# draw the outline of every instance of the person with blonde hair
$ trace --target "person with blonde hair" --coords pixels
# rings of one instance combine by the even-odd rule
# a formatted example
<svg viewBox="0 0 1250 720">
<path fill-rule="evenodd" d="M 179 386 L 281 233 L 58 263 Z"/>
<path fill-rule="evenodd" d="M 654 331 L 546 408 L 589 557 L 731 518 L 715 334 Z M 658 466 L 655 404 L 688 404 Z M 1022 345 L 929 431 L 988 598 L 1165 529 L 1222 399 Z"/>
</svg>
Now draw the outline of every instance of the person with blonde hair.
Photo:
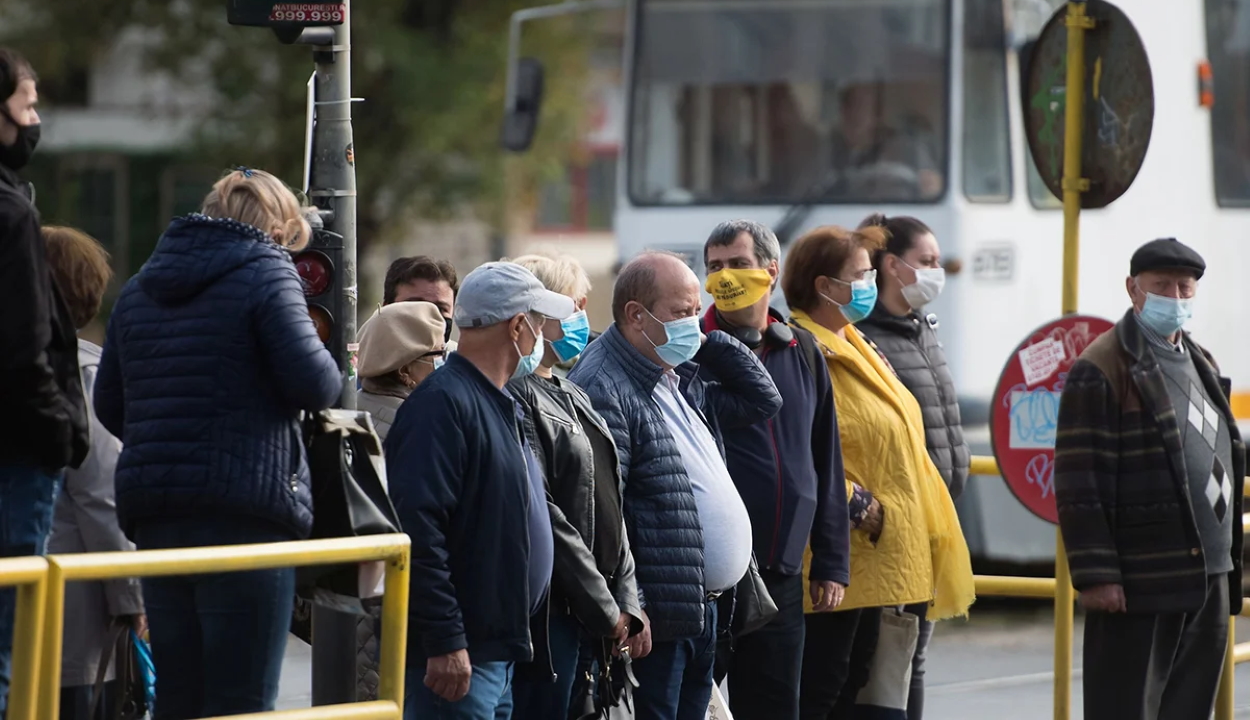
<svg viewBox="0 0 1250 720">
<path fill-rule="evenodd" d="M 114 626 L 128 625 L 142 636 L 146 622 L 139 583 L 131 578 L 101 582 L 75 582 L 66 586 L 62 661 L 60 715 L 61 720 L 87 720 L 93 700 L 100 660 L 109 643 Z M 92 416 L 91 421 L 91 447 L 81 467 L 65 471 L 63 491 L 56 501 L 48 550 L 54 554 L 127 551 L 135 549 L 119 528 L 114 500 L 114 472 L 122 444 Z M 109 255 L 98 241 L 78 229 L 45 225 L 42 229 L 49 267 L 76 327 L 84 328 L 96 317 L 112 275 Z M 78 355 L 85 393 L 90 399 L 102 349 L 88 340 L 78 338 Z M 116 669 L 110 666 L 99 689 L 101 708 L 112 707 Z"/>
<path fill-rule="evenodd" d="M 869 317 L 877 301 L 877 287 L 870 254 L 885 247 L 885 230 L 875 226 L 854 231 L 827 225 L 812 230 L 797 241 L 787 257 L 781 285 L 792 314 L 791 322 L 814 336 L 827 365 L 836 396 L 838 425 L 851 515 L 850 582 L 840 607 L 821 613 L 808 603 L 799 715 L 802 720 L 838 720 L 854 716 L 858 692 L 867 684 L 885 609 L 909 605 L 919 620 L 937 621 L 966 615 L 975 597 L 969 553 L 949 491 L 928 452 L 921 407 L 874 345 L 854 325 Z M 891 686 L 894 679 L 876 679 L 897 697 L 907 698 L 908 685 Z M 804 574 L 811 572 L 812 556 L 809 548 L 804 559 Z"/>
<path fill-rule="evenodd" d="M 546 345 L 542 359 L 533 374 L 511 380 L 507 387 L 525 411 L 524 431 L 543 468 L 554 543 L 554 568 L 551 592 L 533 624 L 534 661 L 517 667 L 514 688 L 514 717 L 518 720 L 565 719 L 571 706 L 581 712 L 594 697 L 594 682 L 581 682 L 590 672 L 578 663 L 599 661 L 601 674 L 614 650 L 643 628 L 632 554 L 624 526 L 618 459 L 612 433 L 583 390 L 573 383 L 552 373 L 557 362 L 569 362 L 581 354 L 590 339 L 585 307 L 590 283 L 580 264 L 568 255 L 530 254 L 511 261 L 531 271 L 548 290 L 569 297 L 578 311 L 562 321 L 548 320 L 542 332 Z"/>
<path fill-rule="evenodd" d="M 298 421 L 300 412 L 328 409 L 340 395 L 344 381 L 330 353 L 318 338 L 289 251 L 306 245 L 310 232 L 296 197 L 272 174 L 241 167 L 226 174 L 205 198 L 202 212 L 173 220 L 142 269 L 124 285 L 111 314 L 95 387 L 94 407 L 101 424 L 123 443 L 115 478 L 117 511 L 122 528 L 141 550 L 288 541 L 308 537 L 314 515 L 309 474 Z M 154 720 L 176 720 L 268 711 L 274 707 L 294 596 L 293 568 L 221 574 L 145 579 L 142 584 L 152 637 L 159 697 Z"/>
</svg>

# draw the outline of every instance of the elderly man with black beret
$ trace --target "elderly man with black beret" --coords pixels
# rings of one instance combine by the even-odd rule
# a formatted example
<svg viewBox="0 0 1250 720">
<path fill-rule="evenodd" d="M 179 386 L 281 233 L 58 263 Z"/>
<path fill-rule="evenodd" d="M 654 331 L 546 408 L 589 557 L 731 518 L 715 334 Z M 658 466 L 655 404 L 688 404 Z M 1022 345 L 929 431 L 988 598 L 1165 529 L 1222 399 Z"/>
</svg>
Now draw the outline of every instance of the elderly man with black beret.
<svg viewBox="0 0 1250 720">
<path fill-rule="evenodd" d="M 1242 505 L 1245 452 L 1228 400 L 1230 382 L 1221 376 L 1213 358 L 1184 331 L 1206 263 L 1197 252 L 1172 238 L 1146 243 L 1132 255 L 1126 286 L 1132 307 L 1114 328 L 1089 345 L 1067 375 L 1060 405 L 1055 456 L 1055 495 L 1073 583 L 1086 610 L 1083 681 L 1085 717 L 1142 720 L 1190 720 L 1211 716 L 1228 637 L 1230 609 L 1241 609 Z"/>
</svg>

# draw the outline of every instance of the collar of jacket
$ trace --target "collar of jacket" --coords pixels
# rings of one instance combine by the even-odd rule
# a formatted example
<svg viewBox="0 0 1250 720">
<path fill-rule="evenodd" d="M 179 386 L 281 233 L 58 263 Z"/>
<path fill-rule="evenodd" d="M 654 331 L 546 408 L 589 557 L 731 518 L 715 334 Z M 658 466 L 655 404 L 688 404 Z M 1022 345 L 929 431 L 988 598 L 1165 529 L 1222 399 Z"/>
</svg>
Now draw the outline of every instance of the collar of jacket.
<svg viewBox="0 0 1250 720">
<path fill-rule="evenodd" d="M 914 339 L 921 334 L 923 319 L 918 312 L 914 310 L 904 316 L 897 316 L 891 313 L 879 299 L 871 314 L 864 322 L 872 326 L 900 335 Z"/>
<path fill-rule="evenodd" d="M 496 386 L 471 362 L 458 353 L 452 353 L 447 356 L 444 368 L 450 370 L 459 376 L 475 384 L 504 409 L 507 414 L 515 419 L 523 418 L 523 411 L 519 406 L 514 398 Z"/>
<path fill-rule="evenodd" d="M 1130 308 L 1113 329 L 1122 348 L 1132 359 L 1130 372 L 1143 404 L 1161 427 L 1173 430 L 1163 432 L 1164 442 L 1171 458 L 1175 475 L 1179 480 L 1186 477 L 1183 449 L 1177 429 L 1182 420 L 1171 404 L 1162 370 L 1137 322 L 1134 309 Z M 1189 334 L 1182 331 L 1181 338 L 1188 355 L 1194 364 L 1208 395 L 1224 418 L 1234 439 L 1239 439 L 1236 420 L 1231 411 L 1223 382 L 1211 356 L 1193 341 Z"/>
<path fill-rule="evenodd" d="M 701 327 L 704 333 L 710 333 L 716 330 L 721 330 L 733 336 L 733 333 L 724 329 L 721 325 L 719 314 L 714 305 L 705 312 L 701 322 Z M 785 324 L 785 319 L 783 315 L 773 307 L 769 306 L 768 311 L 768 324 L 779 323 Z M 792 338 L 788 347 L 795 347 L 799 344 L 797 338 Z"/>
<path fill-rule="evenodd" d="M 33 204 L 34 200 L 34 192 L 33 185 L 24 181 L 17 172 L 12 170 L 4 165 L 0 165 L 0 183 L 7 186 L 25 198 Z"/>
<path fill-rule="evenodd" d="M 654 392 L 656 386 L 663 375 L 664 369 L 641 354 L 624 336 L 614 322 L 600 337 L 596 342 L 604 342 L 607 349 L 615 356 L 628 377 L 639 389 L 649 395 Z M 673 369 L 680 378 L 683 392 L 686 384 L 698 373 L 699 367 L 695 362 L 687 362 Z"/>
</svg>

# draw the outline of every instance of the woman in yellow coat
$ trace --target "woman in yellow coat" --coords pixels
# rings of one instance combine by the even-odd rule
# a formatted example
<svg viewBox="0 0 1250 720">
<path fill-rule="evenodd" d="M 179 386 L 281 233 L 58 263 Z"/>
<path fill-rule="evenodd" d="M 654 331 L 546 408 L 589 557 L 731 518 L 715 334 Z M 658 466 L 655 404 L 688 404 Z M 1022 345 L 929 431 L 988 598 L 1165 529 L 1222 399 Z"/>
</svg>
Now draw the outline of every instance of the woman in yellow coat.
<svg viewBox="0 0 1250 720">
<path fill-rule="evenodd" d="M 813 333 L 825 356 L 834 389 L 847 483 L 855 507 L 865 508 L 853 518 L 850 583 L 842 604 L 834 611 L 816 614 L 808 607 L 800 706 L 802 720 L 840 720 L 849 716 L 857 694 L 866 683 L 883 607 L 928 603 L 927 618 L 936 621 L 965 615 L 975 597 L 969 554 L 948 490 L 927 451 L 920 407 L 872 345 L 853 326 L 870 313 L 876 301 L 876 284 L 869 254 L 883 246 L 885 237 L 879 227 L 856 231 L 830 226 L 814 229 L 798 241 L 788 254 L 782 286 L 795 324 Z"/>
</svg>

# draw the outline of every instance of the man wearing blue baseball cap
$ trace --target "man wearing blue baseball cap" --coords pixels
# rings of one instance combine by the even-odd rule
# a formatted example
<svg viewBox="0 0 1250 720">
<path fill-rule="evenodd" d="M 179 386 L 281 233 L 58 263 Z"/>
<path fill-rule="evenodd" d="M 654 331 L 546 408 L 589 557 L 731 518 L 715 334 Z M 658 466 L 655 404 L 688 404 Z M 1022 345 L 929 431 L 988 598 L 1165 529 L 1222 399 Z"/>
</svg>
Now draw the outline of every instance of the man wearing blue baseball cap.
<svg viewBox="0 0 1250 720">
<path fill-rule="evenodd" d="M 400 408 L 386 442 L 390 493 L 405 531 L 412 537 L 411 601 L 405 719 L 498 720 L 510 717 L 512 665 L 531 660 L 530 616 L 540 607 L 551 579 L 553 542 L 541 471 L 517 424 L 525 416 L 504 388 L 508 380 L 534 372 L 545 352 L 542 331 L 546 319 L 562 320 L 577 311 L 571 298 L 548 291 L 529 270 L 517 264 L 493 262 L 478 267 L 463 280 L 453 317 L 461 332 L 458 351 L 415 390 Z"/>
</svg>

